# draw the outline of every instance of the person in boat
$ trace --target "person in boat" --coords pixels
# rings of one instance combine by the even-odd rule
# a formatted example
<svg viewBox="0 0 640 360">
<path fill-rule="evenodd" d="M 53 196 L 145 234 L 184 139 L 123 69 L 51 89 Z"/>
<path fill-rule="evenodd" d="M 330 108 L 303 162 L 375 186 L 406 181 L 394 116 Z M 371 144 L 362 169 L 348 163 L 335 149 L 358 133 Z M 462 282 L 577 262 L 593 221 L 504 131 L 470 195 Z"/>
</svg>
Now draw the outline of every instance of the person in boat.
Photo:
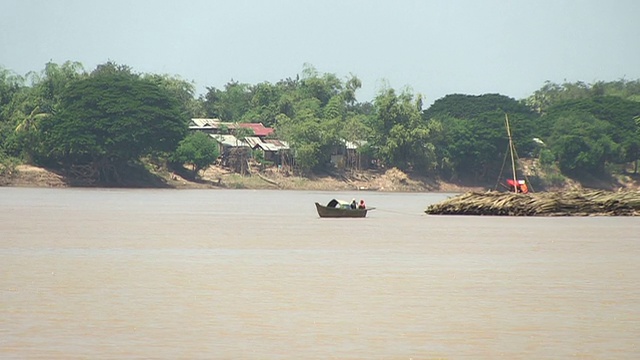
<svg viewBox="0 0 640 360">
<path fill-rule="evenodd" d="M 361 199 L 359 204 L 358 205 L 358 209 L 366 209 L 366 207 L 365 203 L 363 199 Z"/>
<path fill-rule="evenodd" d="M 357 204 L 355 198 L 353 198 L 351 203 L 350 206 L 351 209 L 355 209 L 357 208 Z"/>
</svg>

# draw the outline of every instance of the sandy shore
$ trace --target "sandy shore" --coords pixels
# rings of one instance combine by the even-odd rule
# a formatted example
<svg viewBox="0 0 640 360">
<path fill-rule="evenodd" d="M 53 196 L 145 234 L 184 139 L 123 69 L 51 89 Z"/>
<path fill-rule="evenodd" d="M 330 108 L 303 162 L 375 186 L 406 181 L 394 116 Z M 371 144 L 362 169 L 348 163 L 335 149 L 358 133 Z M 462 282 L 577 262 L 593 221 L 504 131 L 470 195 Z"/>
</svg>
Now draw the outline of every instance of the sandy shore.
<svg viewBox="0 0 640 360">
<path fill-rule="evenodd" d="M 256 189 L 313 190 L 339 191 L 348 190 L 401 192 L 452 192 L 481 191 L 486 189 L 480 187 L 470 187 L 431 179 L 411 177 L 396 168 L 384 171 L 373 171 L 353 172 L 320 176 L 306 177 L 295 176 L 273 170 L 252 173 L 243 176 L 220 167 L 213 166 L 200 172 L 200 181 L 190 181 L 174 173 L 157 173 L 167 187 L 182 189 L 211 188 Z M 26 165 L 18 165 L 12 173 L 0 178 L 0 186 L 19 187 L 69 187 L 71 182 L 63 176 L 47 169 Z M 135 187 L 154 187 L 141 184 Z"/>
<path fill-rule="evenodd" d="M 199 189 L 203 188 L 220 189 L 268 189 L 334 191 L 349 191 L 354 190 L 392 192 L 427 192 L 460 193 L 474 191 L 479 192 L 489 190 L 494 190 L 494 186 L 473 186 L 430 178 L 411 176 L 395 168 L 377 171 L 346 172 L 305 177 L 297 176 L 270 169 L 259 171 L 254 170 L 249 174 L 242 175 L 217 166 L 212 166 L 200 172 L 198 181 L 192 181 L 178 175 L 160 169 L 155 172 L 156 179 L 137 182 L 125 187 L 140 188 L 163 187 L 181 189 Z M 0 186 L 17 187 L 69 187 L 78 186 L 77 182 L 53 171 L 28 165 L 18 165 L 10 172 L 0 176 Z M 640 175 L 622 175 L 608 181 L 581 184 L 574 181 L 567 181 L 564 187 L 551 189 L 535 189 L 539 191 L 557 191 L 581 188 L 609 190 L 640 190 Z M 86 184 L 82 186 L 99 187 Z"/>
</svg>

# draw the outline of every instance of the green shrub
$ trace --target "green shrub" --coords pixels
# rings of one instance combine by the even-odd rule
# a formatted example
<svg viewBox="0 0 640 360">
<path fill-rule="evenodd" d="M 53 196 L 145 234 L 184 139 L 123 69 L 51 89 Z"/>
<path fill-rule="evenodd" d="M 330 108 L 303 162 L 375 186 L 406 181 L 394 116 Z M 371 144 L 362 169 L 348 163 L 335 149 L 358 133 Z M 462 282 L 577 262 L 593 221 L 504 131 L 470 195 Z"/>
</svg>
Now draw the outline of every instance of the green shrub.
<svg viewBox="0 0 640 360">
<path fill-rule="evenodd" d="M 554 154 L 551 150 L 547 149 L 543 149 L 540 151 L 539 160 L 541 165 L 546 168 L 555 164 L 556 158 Z"/>
<path fill-rule="evenodd" d="M 0 177 L 7 177 L 11 176 L 15 173 L 16 169 L 16 167 L 19 163 L 17 159 L 7 156 L 4 153 L 0 152 Z"/>
</svg>

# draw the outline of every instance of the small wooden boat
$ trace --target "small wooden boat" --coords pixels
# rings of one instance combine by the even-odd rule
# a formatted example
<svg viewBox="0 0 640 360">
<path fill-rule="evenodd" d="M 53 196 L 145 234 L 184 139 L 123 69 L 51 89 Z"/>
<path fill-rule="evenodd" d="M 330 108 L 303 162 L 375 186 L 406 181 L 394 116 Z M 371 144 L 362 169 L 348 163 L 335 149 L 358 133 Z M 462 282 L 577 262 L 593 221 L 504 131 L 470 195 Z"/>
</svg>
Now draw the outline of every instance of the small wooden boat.
<svg viewBox="0 0 640 360">
<path fill-rule="evenodd" d="M 315 204 L 318 214 L 322 218 L 362 218 L 366 217 L 368 210 L 372 210 L 372 208 L 362 209 L 352 209 L 349 202 L 333 199 L 326 206 L 322 205 L 317 202 Z"/>
</svg>

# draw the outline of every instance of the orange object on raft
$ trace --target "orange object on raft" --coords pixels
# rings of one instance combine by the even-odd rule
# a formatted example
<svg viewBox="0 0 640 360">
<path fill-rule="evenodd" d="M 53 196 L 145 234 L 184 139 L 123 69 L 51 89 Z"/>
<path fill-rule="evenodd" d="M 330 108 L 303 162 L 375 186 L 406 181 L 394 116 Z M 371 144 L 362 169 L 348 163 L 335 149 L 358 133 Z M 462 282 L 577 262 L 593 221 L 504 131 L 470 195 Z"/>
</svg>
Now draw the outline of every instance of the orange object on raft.
<svg viewBox="0 0 640 360">
<path fill-rule="evenodd" d="M 512 192 L 525 193 L 525 194 L 529 192 L 528 188 L 525 181 L 523 180 L 518 180 L 517 183 L 512 179 L 507 179 L 506 182 Z"/>
</svg>

